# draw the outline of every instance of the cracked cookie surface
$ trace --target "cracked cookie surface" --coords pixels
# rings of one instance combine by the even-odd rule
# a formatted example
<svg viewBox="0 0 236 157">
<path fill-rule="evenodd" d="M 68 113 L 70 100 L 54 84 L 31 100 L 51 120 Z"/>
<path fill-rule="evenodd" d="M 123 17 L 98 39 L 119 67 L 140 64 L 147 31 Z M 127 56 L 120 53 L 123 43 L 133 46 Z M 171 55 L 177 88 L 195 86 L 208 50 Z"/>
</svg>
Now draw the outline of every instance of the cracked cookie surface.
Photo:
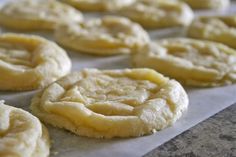
<svg viewBox="0 0 236 157">
<path fill-rule="evenodd" d="M 79 135 L 84 136 L 100 138 L 125 137 L 140 136 L 153 133 L 157 130 L 160 130 L 172 124 L 181 117 L 182 113 L 187 109 L 188 103 L 188 96 L 180 84 L 176 81 L 164 77 L 153 70 L 147 69 L 105 70 L 87 69 L 80 72 L 72 73 L 50 85 L 49 87 L 34 97 L 31 104 L 31 108 L 34 114 L 38 116 L 43 121 L 58 127 L 67 129 Z"/>
</svg>

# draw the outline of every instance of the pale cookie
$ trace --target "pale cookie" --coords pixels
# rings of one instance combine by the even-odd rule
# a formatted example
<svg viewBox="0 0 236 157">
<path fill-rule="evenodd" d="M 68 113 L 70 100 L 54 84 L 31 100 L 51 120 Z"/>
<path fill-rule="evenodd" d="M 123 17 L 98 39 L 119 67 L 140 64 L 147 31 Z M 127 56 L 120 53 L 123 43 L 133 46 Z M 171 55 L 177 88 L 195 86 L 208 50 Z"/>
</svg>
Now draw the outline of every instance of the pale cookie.
<svg viewBox="0 0 236 157">
<path fill-rule="evenodd" d="M 0 90 L 30 90 L 38 88 L 43 87 L 54 81 L 59 78 L 69 73 L 71 68 L 71 62 L 66 53 L 66 52 L 54 43 L 40 37 L 28 35 L 12 34 L 1 34 L 0 37 Z"/>
<path fill-rule="evenodd" d="M 80 72 L 76 72 L 69 75 L 52 84 L 43 91 L 34 97 L 31 104 L 31 108 L 34 114 L 38 116 L 40 119 L 57 127 L 64 128 L 82 136 L 101 138 L 141 136 L 155 132 L 173 124 L 176 120 L 180 118 L 183 112 L 187 109 L 188 103 L 188 97 L 185 91 L 177 81 L 171 80 L 152 70 L 146 69 L 106 70 L 102 71 L 95 69 L 87 69 Z"/>
<path fill-rule="evenodd" d="M 219 42 L 229 46 L 233 48 L 236 48 L 236 42 L 235 44 L 236 38 L 236 16 L 232 16 L 206 16 L 195 19 L 189 27 L 187 33 L 188 36 L 191 37 L 196 38 L 209 40 Z"/>
<path fill-rule="evenodd" d="M 0 25 L 4 26 L 8 28 L 19 30 L 53 30 L 56 26 L 56 25 L 70 21 L 75 21 L 77 22 L 82 21 L 83 18 L 81 13 L 72 7 L 54 0 L 20 0 L 18 1 L 13 1 L 4 5 L 0 10 Z"/>
<path fill-rule="evenodd" d="M 142 27 L 137 24 L 132 22 L 128 19 L 122 17 L 110 16 L 105 16 L 105 17 L 93 19 L 79 23 L 71 23 L 59 26 L 55 32 L 55 38 L 57 42 L 66 47 L 76 50 L 80 52 L 95 54 L 100 55 L 108 55 L 124 53 L 131 53 L 140 49 L 141 49 L 149 43 L 149 37 L 146 31 Z"/>
<path fill-rule="evenodd" d="M 127 17 L 136 22 L 140 24 L 144 27 L 148 29 L 163 28 L 167 27 L 180 26 L 184 26 L 190 24 L 194 16 L 192 11 L 190 7 L 186 4 L 181 2 L 175 1 L 165 1 L 145 0 L 140 0 L 135 3 L 129 6 L 121 8 L 117 13 Z"/>
<path fill-rule="evenodd" d="M 132 58 L 132 61 L 135 67 L 146 67 L 154 69 L 161 73 L 178 80 L 185 84 L 195 86 L 217 86 L 221 85 L 230 84 L 236 82 L 236 51 L 222 44 L 217 43 L 208 41 L 197 40 L 185 38 L 171 38 L 169 39 L 164 39 L 152 44 L 151 48 L 149 50 L 134 54 Z"/>
<path fill-rule="evenodd" d="M 3 157 L 48 157 L 49 155 L 50 141 L 47 129 L 42 125 L 38 119 L 29 113 L 21 109 L 9 106 L 4 104 L 3 101 L 0 101 L 0 156 Z"/>
<path fill-rule="evenodd" d="M 192 8 L 195 9 L 220 9 L 228 7 L 230 4 L 230 0 L 178 0 L 186 3 Z"/>
<path fill-rule="evenodd" d="M 113 11 L 117 10 L 122 7 L 125 6 L 130 5 L 136 0 L 63 0 L 63 2 L 67 3 L 82 11 Z"/>
</svg>

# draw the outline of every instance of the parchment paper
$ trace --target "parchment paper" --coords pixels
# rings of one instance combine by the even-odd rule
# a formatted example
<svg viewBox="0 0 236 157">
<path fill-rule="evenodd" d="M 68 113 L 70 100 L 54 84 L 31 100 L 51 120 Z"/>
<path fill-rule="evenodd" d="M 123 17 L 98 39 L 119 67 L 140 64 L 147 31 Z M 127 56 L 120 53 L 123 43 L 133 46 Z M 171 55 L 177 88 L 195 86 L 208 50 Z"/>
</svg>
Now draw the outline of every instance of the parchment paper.
<svg viewBox="0 0 236 157">
<path fill-rule="evenodd" d="M 231 105 L 236 102 L 236 85 L 214 88 L 198 88 L 186 89 L 190 99 L 190 104 L 187 112 L 185 112 L 182 118 L 177 121 L 174 125 L 166 129 L 151 135 L 137 138 L 115 139 L 110 139 L 110 140 L 81 137 L 64 130 L 55 128 L 48 125 L 47 126 L 49 130 L 52 143 L 51 156 L 62 157 L 80 157 L 84 156 L 89 157 L 126 157 L 124 156 L 134 157 L 141 156 L 181 133 L 218 112 Z M 91 68 L 110 69 L 127 68 L 131 67 L 129 63 L 129 55 L 122 55 L 106 57 L 94 57 L 90 55 L 81 54 L 68 51 L 68 53 L 72 60 L 73 64 L 73 70 L 79 70 L 83 68 Z M 33 91 L 29 92 L 0 92 L 0 99 L 5 100 L 7 104 L 25 109 L 29 111 L 29 106 L 31 98 L 38 91 Z M 149 32 L 152 38 L 161 38 L 171 36 L 179 36 L 183 34 L 183 29 L 179 28 L 175 28 L 171 29 L 165 29 L 158 31 L 151 31 Z M 236 8 L 234 3 L 227 11 L 218 11 L 217 14 L 235 13 Z M 31 32 L 34 34 L 38 34 L 46 37 L 52 40 L 52 35 L 43 33 Z M 207 11 L 196 12 L 199 14 L 214 14 L 217 12 Z M 93 14 L 85 15 L 90 18 Z M 0 0 L 0 3 L 2 3 L 7 0 Z"/>
</svg>

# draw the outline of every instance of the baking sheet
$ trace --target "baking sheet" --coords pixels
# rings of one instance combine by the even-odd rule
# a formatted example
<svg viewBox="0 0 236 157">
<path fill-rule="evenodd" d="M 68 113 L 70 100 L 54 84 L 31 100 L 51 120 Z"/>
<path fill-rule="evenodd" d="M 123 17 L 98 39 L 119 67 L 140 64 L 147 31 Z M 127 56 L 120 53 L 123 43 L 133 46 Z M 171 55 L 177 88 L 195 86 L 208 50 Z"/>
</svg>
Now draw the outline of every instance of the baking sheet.
<svg viewBox="0 0 236 157">
<path fill-rule="evenodd" d="M 48 125 L 47 124 L 52 142 L 51 156 L 60 157 L 80 157 L 84 156 L 89 157 L 96 157 L 100 156 L 105 157 L 122 157 L 126 156 L 133 157 L 141 156 L 188 129 L 211 116 L 236 102 L 236 85 L 214 88 L 186 88 L 188 94 L 190 99 L 189 109 L 173 126 L 152 135 L 137 138 L 113 139 L 96 139 L 77 136 L 65 130 L 55 128 Z M 131 67 L 129 63 L 129 55 L 123 55 L 104 57 L 96 57 L 89 55 L 67 51 L 72 60 L 73 64 L 73 70 L 80 70 L 84 68 L 115 69 Z M 29 92 L 0 92 L 0 99 L 5 100 L 7 104 L 22 108 L 29 111 L 29 106 L 31 98 L 38 91 L 33 91 Z M 183 34 L 183 30 L 179 28 L 175 28 L 171 29 L 165 29 L 158 31 L 151 31 L 149 32 L 152 38 L 161 38 L 169 36 L 179 36 Z M 218 11 L 217 13 L 221 14 L 234 13 L 236 9 L 236 5 L 234 3 L 227 11 Z M 52 36 L 49 34 L 35 32 L 32 34 L 39 34 L 52 40 Z M 201 11 L 196 14 L 215 14 L 215 12 L 209 11 Z M 0 0 L 0 3 L 2 3 L 7 0 Z M 91 15 L 87 16 L 91 18 Z"/>
</svg>

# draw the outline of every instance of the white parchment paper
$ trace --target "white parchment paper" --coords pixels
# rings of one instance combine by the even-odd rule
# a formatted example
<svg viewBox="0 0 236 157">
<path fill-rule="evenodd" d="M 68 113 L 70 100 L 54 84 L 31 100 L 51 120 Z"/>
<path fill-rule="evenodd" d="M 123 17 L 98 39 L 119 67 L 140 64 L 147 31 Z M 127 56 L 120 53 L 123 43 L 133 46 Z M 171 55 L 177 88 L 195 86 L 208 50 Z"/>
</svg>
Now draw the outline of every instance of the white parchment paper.
<svg viewBox="0 0 236 157">
<path fill-rule="evenodd" d="M 190 102 L 188 111 L 184 113 L 183 117 L 172 126 L 166 129 L 151 135 L 137 138 L 115 139 L 111 139 L 107 140 L 103 139 L 97 139 L 81 137 L 64 130 L 55 128 L 48 125 L 47 126 L 49 130 L 52 143 L 51 156 L 62 157 L 80 157 L 84 156 L 89 157 L 122 157 L 126 156 L 133 157 L 141 156 L 181 133 L 202 121 L 236 102 L 236 85 L 229 86 L 212 88 L 202 88 L 186 89 L 190 98 Z M 67 51 L 72 60 L 73 64 L 73 70 L 80 70 L 84 68 L 116 69 L 121 68 L 127 68 L 131 67 L 129 63 L 129 55 L 122 55 L 106 57 L 96 57 L 89 55 L 72 52 Z M 29 111 L 29 106 L 31 98 L 38 91 L 33 91 L 29 92 L 0 92 L 0 99 L 5 100 L 7 104 L 25 109 Z M 151 38 L 161 38 L 171 36 L 179 36 L 183 34 L 183 29 L 177 28 L 167 29 L 157 31 L 149 31 Z M 235 12 L 236 5 L 234 4 L 226 11 L 220 11 L 216 12 L 210 11 L 205 11 L 197 12 L 197 14 L 230 14 Z M 51 39 L 53 37 L 49 34 L 41 33 L 35 33 Z M 7 0 L 0 0 L 0 3 L 3 3 Z"/>
</svg>

